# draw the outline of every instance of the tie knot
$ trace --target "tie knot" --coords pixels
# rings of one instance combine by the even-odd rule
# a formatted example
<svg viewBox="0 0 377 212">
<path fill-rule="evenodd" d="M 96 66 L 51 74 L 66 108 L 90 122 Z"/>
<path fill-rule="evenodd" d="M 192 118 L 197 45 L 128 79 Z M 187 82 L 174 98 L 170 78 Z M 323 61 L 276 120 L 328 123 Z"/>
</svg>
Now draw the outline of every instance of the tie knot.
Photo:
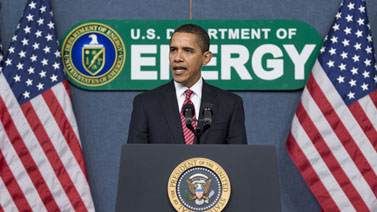
<svg viewBox="0 0 377 212">
<path fill-rule="evenodd" d="M 186 96 L 186 100 L 190 99 L 191 95 L 192 95 L 193 91 L 189 89 L 188 88 L 185 92 Z"/>
</svg>

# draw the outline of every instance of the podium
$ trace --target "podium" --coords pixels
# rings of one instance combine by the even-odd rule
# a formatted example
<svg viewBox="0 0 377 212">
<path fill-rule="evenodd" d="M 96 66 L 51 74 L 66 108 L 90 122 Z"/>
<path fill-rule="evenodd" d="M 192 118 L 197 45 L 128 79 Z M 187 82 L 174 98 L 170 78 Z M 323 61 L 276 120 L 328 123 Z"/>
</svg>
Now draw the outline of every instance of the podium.
<svg viewBox="0 0 377 212">
<path fill-rule="evenodd" d="M 225 171 L 229 178 L 231 186 L 231 192 L 229 201 L 223 211 L 225 212 L 246 211 L 266 211 L 270 212 L 281 211 L 280 195 L 276 160 L 275 147 L 268 145 L 183 145 L 161 144 L 124 144 L 122 148 L 120 166 L 116 207 L 116 211 L 157 211 L 172 212 L 176 211 L 170 202 L 167 191 L 169 178 L 175 168 L 182 162 L 188 159 L 195 158 L 207 158 L 219 164 Z"/>
</svg>

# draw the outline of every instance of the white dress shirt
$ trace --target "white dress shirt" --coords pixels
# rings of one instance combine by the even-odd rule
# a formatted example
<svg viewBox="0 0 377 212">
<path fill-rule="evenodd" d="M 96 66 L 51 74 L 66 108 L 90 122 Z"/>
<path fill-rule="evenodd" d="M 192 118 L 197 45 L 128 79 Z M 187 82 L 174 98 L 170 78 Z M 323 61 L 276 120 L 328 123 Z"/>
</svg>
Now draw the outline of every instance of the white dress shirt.
<svg viewBox="0 0 377 212">
<path fill-rule="evenodd" d="M 180 113 L 186 96 L 185 93 L 186 90 L 189 89 L 193 91 L 193 92 L 190 99 L 193 102 L 195 110 L 195 114 L 196 118 L 199 118 L 198 112 L 200 109 L 200 105 L 202 93 L 202 92 L 203 81 L 201 77 L 191 88 L 188 88 L 181 84 L 174 81 L 174 82 L 176 93 L 178 103 L 179 111 Z"/>
</svg>

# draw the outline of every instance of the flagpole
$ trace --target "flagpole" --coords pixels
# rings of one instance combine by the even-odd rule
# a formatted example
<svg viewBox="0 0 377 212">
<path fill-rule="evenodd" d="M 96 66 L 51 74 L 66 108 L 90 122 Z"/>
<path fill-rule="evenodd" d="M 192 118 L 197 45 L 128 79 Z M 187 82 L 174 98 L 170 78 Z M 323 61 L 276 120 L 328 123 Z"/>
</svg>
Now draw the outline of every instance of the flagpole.
<svg viewBox="0 0 377 212">
<path fill-rule="evenodd" d="M 192 20 L 192 0 L 189 0 L 189 20 Z"/>
</svg>

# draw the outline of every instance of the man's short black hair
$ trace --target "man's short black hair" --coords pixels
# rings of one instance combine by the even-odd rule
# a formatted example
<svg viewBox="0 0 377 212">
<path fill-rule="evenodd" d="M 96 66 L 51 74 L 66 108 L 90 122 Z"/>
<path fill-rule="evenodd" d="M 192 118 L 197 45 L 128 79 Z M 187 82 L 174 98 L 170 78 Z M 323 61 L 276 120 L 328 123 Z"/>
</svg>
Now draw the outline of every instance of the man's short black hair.
<svg viewBox="0 0 377 212">
<path fill-rule="evenodd" d="M 210 39 L 208 33 L 201 27 L 197 25 L 193 24 L 184 24 L 175 29 L 174 33 L 173 34 L 177 32 L 181 32 L 195 34 L 197 37 L 198 43 L 203 53 L 207 51 L 209 51 L 210 41 Z"/>
</svg>

